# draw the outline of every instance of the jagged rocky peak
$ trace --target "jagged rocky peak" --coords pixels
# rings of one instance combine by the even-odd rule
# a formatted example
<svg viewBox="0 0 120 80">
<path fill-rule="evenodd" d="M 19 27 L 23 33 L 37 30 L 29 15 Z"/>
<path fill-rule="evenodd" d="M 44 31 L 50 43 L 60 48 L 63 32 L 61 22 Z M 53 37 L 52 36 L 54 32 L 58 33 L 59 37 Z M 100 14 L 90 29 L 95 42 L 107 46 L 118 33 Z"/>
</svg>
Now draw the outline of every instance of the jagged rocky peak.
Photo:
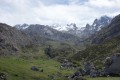
<svg viewBox="0 0 120 80">
<path fill-rule="evenodd" d="M 91 25 L 90 24 L 86 24 L 86 29 L 89 29 L 90 31 Z"/>
<path fill-rule="evenodd" d="M 109 25 L 110 21 L 111 23 L 112 18 L 109 17 L 105 15 L 106 16 L 103 16 L 98 19 L 96 19 L 94 20 L 92 25 L 87 24 L 85 28 L 85 30 L 88 30 L 97 31 L 101 30 L 101 28 L 106 26 Z"/>
<path fill-rule="evenodd" d="M 65 29 L 65 27 L 63 27 L 59 24 L 54 24 L 50 26 L 50 27 L 59 31 L 64 31 Z"/>
<path fill-rule="evenodd" d="M 63 25 L 58 24 L 54 24 L 50 26 L 50 27 L 59 31 L 63 31 L 76 30 L 78 29 L 77 25 L 75 23 L 72 23 Z"/>
<path fill-rule="evenodd" d="M 67 24 L 67 29 L 70 30 L 77 30 L 78 28 L 76 24 L 74 23 L 70 23 L 72 24 Z"/>
<path fill-rule="evenodd" d="M 100 17 L 100 19 L 95 19 L 92 25 L 94 30 L 98 31 L 101 30 L 102 27 L 106 26 L 110 23 L 112 18 L 109 17 L 105 15 L 105 16 Z"/>
<path fill-rule="evenodd" d="M 84 38 L 88 38 L 92 35 L 100 30 L 102 30 L 100 29 L 109 25 L 112 19 L 113 18 L 111 18 L 107 16 L 103 16 L 99 18 L 94 20 L 92 24 L 91 25 L 89 24 L 85 24 L 87 25 L 79 30 L 80 31 L 82 32 L 78 32 L 77 35 L 80 37 L 86 39 Z M 79 33 L 79 34 L 78 35 L 78 33 Z"/>
<path fill-rule="evenodd" d="M 23 24 L 18 24 L 13 27 L 15 27 L 20 30 L 23 29 L 25 29 L 29 27 L 29 25 L 25 23 Z"/>
</svg>

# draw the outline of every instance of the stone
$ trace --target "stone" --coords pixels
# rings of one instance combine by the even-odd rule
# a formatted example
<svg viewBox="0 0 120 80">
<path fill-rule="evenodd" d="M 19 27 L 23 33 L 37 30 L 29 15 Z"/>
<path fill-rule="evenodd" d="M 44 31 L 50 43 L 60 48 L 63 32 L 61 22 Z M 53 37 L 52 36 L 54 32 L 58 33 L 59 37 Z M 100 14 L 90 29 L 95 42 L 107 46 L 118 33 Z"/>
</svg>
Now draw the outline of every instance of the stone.
<svg viewBox="0 0 120 80">
<path fill-rule="evenodd" d="M 116 53 L 114 54 L 109 58 L 106 59 L 105 66 L 104 70 L 106 75 L 111 75 L 109 76 L 115 75 L 119 75 L 120 73 L 120 53 Z"/>
<path fill-rule="evenodd" d="M 39 71 L 39 70 L 36 66 L 33 66 L 32 65 L 31 70 L 35 71 Z"/>
<path fill-rule="evenodd" d="M 77 76 L 72 80 L 87 80 L 81 76 L 77 77 Z"/>
<path fill-rule="evenodd" d="M 79 69 L 79 74 L 80 72 L 81 76 L 84 76 L 85 74 L 85 70 L 81 69 Z"/>
<path fill-rule="evenodd" d="M 0 80 L 7 80 L 7 76 L 6 73 L 0 72 Z"/>
<path fill-rule="evenodd" d="M 91 69 L 90 73 L 90 77 L 97 77 L 97 71 L 95 69 Z"/>
<path fill-rule="evenodd" d="M 84 68 L 86 75 L 90 75 L 90 72 L 93 66 L 92 65 L 90 62 L 86 62 L 84 66 Z"/>
<path fill-rule="evenodd" d="M 60 68 L 61 69 L 65 68 L 69 68 L 73 66 L 73 63 L 68 61 L 69 60 L 66 60 L 62 62 Z"/>
</svg>

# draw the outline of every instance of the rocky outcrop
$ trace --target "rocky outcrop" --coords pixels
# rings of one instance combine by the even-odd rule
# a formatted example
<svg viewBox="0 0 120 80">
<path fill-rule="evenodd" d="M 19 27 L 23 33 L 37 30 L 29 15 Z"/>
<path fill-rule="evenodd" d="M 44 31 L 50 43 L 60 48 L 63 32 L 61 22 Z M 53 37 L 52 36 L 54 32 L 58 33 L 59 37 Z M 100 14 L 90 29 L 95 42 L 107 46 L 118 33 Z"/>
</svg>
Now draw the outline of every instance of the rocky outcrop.
<svg viewBox="0 0 120 80">
<path fill-rule="evenodd" d="M 112 57 L 106 58 L 105 65 L 105 69 L 104 70 L 106 75 L 120 75 L 120 53 L 116 53 L 111 56 Z"/>
<path fill-rule="evenodd" d="M 91 71 L 91 70 L 95 68 L 93 64 L 89 62 L 87 62 L 84 64 L 84 68 L 86 75 L 90 75 Z"/>
<path fill-rule="evenodd" d="M 73 67 L 73 63 L 69 61 L 66 59 L 64 59 L 61 63 L 60 69 L 74 68 Z"/>
<path fill-rule="evenodd" d="M 12 54 L 13 55 L 17 53 L 17 51 L 20 51 L 20 48 L 23 47 L 31 45 L 31 39 L 26 35 L 20 31 L 6 24 L 0 23 L 0 55 L 11 55 Z"/>
</svg>

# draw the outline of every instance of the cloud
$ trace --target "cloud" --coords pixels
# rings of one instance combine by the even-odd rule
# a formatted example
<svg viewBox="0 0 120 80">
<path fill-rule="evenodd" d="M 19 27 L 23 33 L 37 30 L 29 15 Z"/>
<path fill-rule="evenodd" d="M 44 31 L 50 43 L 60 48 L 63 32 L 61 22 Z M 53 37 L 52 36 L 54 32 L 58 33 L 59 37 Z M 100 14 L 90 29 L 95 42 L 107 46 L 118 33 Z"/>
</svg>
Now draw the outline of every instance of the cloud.
<svg viewBox="0 0 120 80">
<path fill-rule="evenodd" d="M 119 2 L 120 4 L 120 0 L 89 0 L 88 5 L 90 5 L 94 7 L 105 8 L 115 8 L 120 7 Z"/>
<path fill-rule="evenodd" d="M 2 3 L 0 6 L 0 22 L 3 22 L 11 25 L 27 23 L 30 24 L 38 24 L 51 25 L 56 23 L 57 24 L 65 25 L 71 23 L 75 23 L 80 27 L 84 27 L 86 23 L 92 23 L 95 18 L 98 18 L 103 15 L 115 16 L 115 15 L 119 14 L 120 10 L 119 11 L 120 5 L 119 7 L 120 1 L 118 0 L 83 0 L 85 1 L 81 0 L 50 0 L 50 2 L 47 0 L 0 0 L 0 3 Z"/>
</svg>

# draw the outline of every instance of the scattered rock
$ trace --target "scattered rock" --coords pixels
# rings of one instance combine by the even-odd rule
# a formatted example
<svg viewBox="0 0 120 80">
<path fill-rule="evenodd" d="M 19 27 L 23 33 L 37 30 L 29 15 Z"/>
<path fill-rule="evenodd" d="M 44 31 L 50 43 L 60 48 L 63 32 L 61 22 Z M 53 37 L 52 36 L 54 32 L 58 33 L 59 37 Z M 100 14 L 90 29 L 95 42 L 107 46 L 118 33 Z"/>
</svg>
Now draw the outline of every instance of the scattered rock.
<svg viewBox="0 0 120 80">
<path fill-rule="evenodd" d="M 73 78 L 68 78 L 71 80 L 87 80 L 81 76 L 76 76 Z"/>
<path fill-rule="evenodd" d="M 86 79 L 80 76 L 81 77 L 76 77 L 72 80 L 86 80 Z"/>
<path fill-rule="evenodd" d="M 68 59 L 63 59 L 63 61 L 61 63 L 60 69 L 64 69 L 63 68 L 65 69 L 66 68 L 72 68 L 73 67 L 73 63 L 67 60 Z"/>
<path fill-rule="evenodd" d="M 90 75 L 90 72 L 92 68 L 93 68 L 95 67 L 91 64 L 93 63 L 87 62 L 86 62 L 84 66 L 84 68 L 86 75 Z"/>
<path fill-rule="evenodd" d="M 7 76 L 6 73 L 0 72 L 0 80 L 7 80 Z"/>
<path fill-rule="evenodd" d="M 31 70 L 35 71 L 39 71 L 38 67 L 34 66 L 33 67 L 32 65 Z"/>
<path fill-rule="evenodd" d="M 67 78 L 74 80 L 82 80 L 84 79 L 80 79 L 78 78 L 82 78 L 80 77 L 85 75 L 85 71 L 82 69 L 80 69 L 78 70 L 70 76 Z"/>
<path fill-rule="evenodd" d="M 90 73 L 90 77 L 97 77 L 97 72 L 94 68 L 92 69 L 91 69 Z"/>
<path fill-rule="evenodd" d="M 105 75 L 116 76 L 114 75 L 119 75 L 120 77 L 119 73 L 120 75 L 120 53 L 116 53 L 111 56 L 112 57 L 106 58 L 105 63 L 105 68 L 104 69 Z"/>
</svg>

